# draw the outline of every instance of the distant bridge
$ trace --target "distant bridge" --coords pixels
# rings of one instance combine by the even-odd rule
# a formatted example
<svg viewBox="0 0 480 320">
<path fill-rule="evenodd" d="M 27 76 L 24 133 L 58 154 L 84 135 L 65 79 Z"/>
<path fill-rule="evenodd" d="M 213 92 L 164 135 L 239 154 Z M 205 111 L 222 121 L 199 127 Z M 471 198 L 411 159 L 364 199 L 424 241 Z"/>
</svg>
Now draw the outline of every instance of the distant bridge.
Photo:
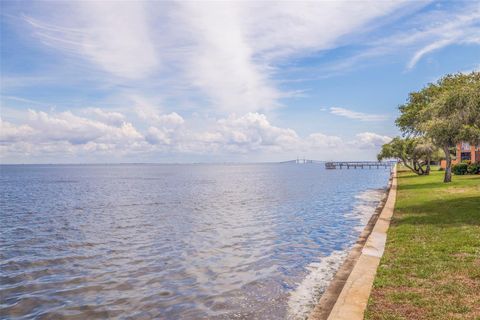
<svg viewBox="0 0 480 320">
<path fill-rule="evenodd" d="M 324 161 L 322 161 L 307 159 L 303 158 L 303 159 L 298 158 L 294 160 L 284 161 L 279 163 L 284 164 L 306 164 L 315 163 L 317 164 L 324 163 Z"/>
</svg>

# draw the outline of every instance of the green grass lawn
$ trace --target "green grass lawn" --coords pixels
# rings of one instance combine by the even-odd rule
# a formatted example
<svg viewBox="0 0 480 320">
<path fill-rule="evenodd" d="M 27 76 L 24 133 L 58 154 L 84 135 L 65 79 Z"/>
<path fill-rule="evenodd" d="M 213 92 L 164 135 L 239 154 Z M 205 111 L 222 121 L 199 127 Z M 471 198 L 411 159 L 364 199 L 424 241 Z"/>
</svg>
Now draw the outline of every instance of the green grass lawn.
<svg viewBox="0 0 480 320">
<path fill-rule="evenodd" d="M 442 182 L 443 173 L 435 170 L 428 176 L 417 176 L 410 172 L 399 169 L 399 184 L 394 216 L 388 232 L 387 245 L 378 270 L 365 316 L 365 319 L 480 319 L 480 176 L 453 176 L 453 182 L 446 184 Z"/>
</svg>

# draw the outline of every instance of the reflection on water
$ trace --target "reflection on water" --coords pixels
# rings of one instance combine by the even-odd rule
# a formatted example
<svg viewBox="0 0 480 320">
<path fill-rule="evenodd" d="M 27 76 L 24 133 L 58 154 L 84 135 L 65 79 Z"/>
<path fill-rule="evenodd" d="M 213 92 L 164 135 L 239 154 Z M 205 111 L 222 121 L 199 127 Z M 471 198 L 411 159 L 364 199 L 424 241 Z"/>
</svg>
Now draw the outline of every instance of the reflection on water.
<svg viewBox="0 0 480 320">
<path fill-rule="evenodd" d="M 296 318 L 306 314 L 322 287 L 318 285 L 334 273 L 334 268 L 318 269 L 332 253 L 339 256 L 354 242 L 359 233 L 359 226 L 363 225 L 381 196 L 379 192 L 361 193 L 368 190 L 386 187 L 389 170 L 324 170 L 322 165 L 294 165 L 260 164 L 256 165 L 138 165 L 52 166 L 1 166 L 0 271 L 1 317 L 6 318 L 65 318 L 92 319 L 96 318 L 225 319 L 263 319 Z"/>
</svg>

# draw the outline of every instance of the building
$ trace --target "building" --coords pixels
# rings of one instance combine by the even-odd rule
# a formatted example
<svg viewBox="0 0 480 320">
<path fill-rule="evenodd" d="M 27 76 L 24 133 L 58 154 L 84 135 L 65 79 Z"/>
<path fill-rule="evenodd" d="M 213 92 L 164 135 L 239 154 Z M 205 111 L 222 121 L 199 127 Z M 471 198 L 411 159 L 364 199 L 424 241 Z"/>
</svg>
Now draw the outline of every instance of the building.
<svg viewBox="0 0 480 320">
<path fill-rule="evenodd" d="M 471 163 L 480 162 L 480 145 L 475 146 L 471 145 L 467 142 L 461 142 L 463 143 L 458 143 L 456 147 L 456 155 L 455 159 L 452 159 L 452 165 L 463 162 L 464 161 L 470 161 Z M 446 168 L 446 161 L 442 159 L 441 164 L 440 164 L 442 168 Z"/>
</svg>

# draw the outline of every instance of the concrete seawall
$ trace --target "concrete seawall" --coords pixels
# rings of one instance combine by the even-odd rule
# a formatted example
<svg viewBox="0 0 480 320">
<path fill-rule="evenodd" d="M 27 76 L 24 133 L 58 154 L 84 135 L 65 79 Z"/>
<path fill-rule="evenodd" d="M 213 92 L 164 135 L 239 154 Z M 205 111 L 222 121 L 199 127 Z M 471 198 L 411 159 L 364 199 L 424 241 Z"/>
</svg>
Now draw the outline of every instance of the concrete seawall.
<svg viewBox="0 0 480 320">
<path fill-rule="evenodd" d="M 387 197 L 378 207 L 378 211 L 374 214 L 365 228 L 343 264 L 337 272 L 334 278 L 322 296 L 319 302 L 310 315 L 309 320 L 358 320 L 363 319 L 368 300 L 379 263 L 384 251 L 387 235 L 386 233 L 389 227 L 395 204 L 397 187 L 397 175 L 396 168 L 394 168 Z"/>
</svg>

